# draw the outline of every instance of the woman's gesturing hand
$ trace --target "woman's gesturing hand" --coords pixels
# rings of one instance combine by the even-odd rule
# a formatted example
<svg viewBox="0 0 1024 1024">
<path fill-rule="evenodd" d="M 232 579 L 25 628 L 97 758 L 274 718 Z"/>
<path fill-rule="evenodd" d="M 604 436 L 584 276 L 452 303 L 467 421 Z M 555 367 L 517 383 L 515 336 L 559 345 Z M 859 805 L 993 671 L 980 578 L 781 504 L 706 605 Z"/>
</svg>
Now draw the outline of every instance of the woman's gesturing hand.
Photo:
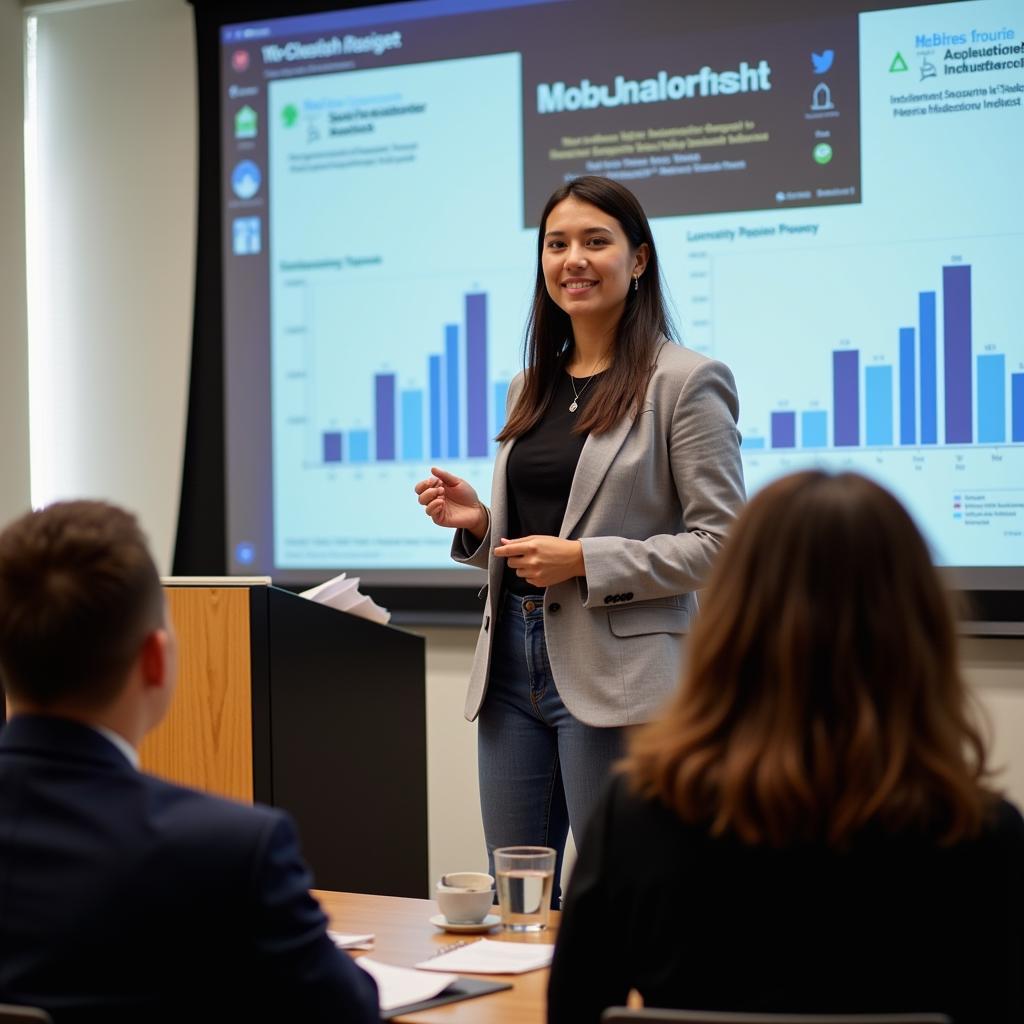
<svg viewBox="0 0 1024 1024">
<path fill-rule="evenodd" d="M 479 540 L 486 534 L 488 523 L 488 515 L 475 490 L 468 482 L 436 467 L 432 467 L 432 476 L 416 484 L 414 488 L 420 505 L 424 506 L 427 515 L 439 526 L 466 529 Z"/>
<path fill-rule="evenodd" d="M 543 535 L 532 535 L 514 540 L 501 538 L 501 544 L 494 549 L 494 555 L 508 559 L 508 565 L 515 570 L 517 575 L 532 585 L 540 587 L 548 587 L 574 577 L 586 575 L 582 544 L 577 540 L 564 540 L 556 537 Z"/>
</svg>

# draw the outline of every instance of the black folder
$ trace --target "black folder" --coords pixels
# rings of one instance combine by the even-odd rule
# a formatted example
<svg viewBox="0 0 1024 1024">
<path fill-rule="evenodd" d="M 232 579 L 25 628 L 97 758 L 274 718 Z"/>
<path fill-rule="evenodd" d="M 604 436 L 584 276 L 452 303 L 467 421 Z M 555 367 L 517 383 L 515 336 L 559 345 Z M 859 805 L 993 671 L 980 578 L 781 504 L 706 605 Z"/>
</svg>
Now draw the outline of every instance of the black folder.
<svg viewBox="0 0 1024 1024">
<path fill-rule="evenodd" d="M 498 982 L 461 976 L 437 996 L 430 999 L 393 1008 L 385 1013 L 381 1014 L 381 1021 L 389 1021 L 398 1016 L 417 1012 L 438 1006 L 512 988 L 510 983 Z"/>
</svg>

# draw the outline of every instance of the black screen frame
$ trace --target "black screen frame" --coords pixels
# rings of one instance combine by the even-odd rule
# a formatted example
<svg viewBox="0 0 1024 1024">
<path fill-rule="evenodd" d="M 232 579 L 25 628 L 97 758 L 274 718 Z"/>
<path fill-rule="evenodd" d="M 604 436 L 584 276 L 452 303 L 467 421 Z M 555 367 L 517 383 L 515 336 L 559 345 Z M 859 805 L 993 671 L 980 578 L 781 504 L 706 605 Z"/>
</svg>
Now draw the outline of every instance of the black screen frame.
<svg viewBox="0 0 1024 1024">
<path fill-rule="evenodd" d="M 195 294 L 189 395 L 182 485 L 173 564 L 174 575 L 224 575 L 227 570 L 227 524 L 225 400 L 222 282 L 221 133 L 220 32 L 223 25 L 327 11 L 380 6 L 382 0 L 309 0 L 242 3 L 219 0 L 190 0 L 194 10 L 197 63 L 198 123 L 198 191 Z M 392 574 L 399 582 L 368 582 L 361 589 L 394 612 L 394 621 L 430 625 L 476 625 L 481 607 L 478 591 L 485 580 L 481 572 L 411 570 Z M 949 588 L 956 593 L 963 631 L 972 635 L 1019 635 L 1024 633 L 1024 570 L 1013 568 L 964 568 L 940 569 Z M 822 15 L 820 3 L 809 0 L 787 0 L 767 6 L 757 0 L 711 0 L 688 5 L 687 20 L 694 30 L 720 25 L 725 11 L 731 19 L 762 23 Z M 912 0 L 834 0 L 829 15 L 922 6 Z M 318 583 L 328 574 L 311 574 L 307 582 L 285 584 L 291 590 Z M 429 574 L 434 578 L 422 583 L 404 581 Z"/>
</svg>

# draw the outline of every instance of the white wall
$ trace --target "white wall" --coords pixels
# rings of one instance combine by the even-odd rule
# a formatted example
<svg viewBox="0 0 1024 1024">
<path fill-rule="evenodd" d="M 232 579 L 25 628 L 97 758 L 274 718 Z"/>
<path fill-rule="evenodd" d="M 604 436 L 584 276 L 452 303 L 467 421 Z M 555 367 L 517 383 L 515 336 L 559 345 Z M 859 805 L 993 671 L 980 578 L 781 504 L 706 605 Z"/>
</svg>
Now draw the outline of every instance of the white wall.
<svg viewBox="0 0 1024 1024">
<path fill-rule="evenodd" d="M 177 514 L 185 423 L 192 314 L 196 194 L 196 94 L 192 13 L 185 0 L 133 0 L 77 7 L 64 4 L 33 9 L 38 21 L 38 135 L 34 214 L 39 240 L 38 258 L 30 269 L 33 333 L 33 428 L 33 498 L 42 504 L 63 497 L 101 497 L 138 511 L 162 571 L 169 569 Z"/>
<path fill-rule="evenodd" d="M 56 429 L 53 483 L 59 493 L 102 494 L 138 510 L 164 566 L 168 564 L 173 538 L 181 464 L 192 307 L 195 188 L 195 93 L 191 10 L 183 0 L 134 0 L 43 13 L 64 20 L 58 49 L 65 95 L 48 114 L 53 134 L 48 138 L 52 239 L 80 253 L 74 260 L 54 252 L 43 291 L 57 314 L 56 337 L 63 356 L 52 385 L 52 413 Z M 475 630 L 427 630 L 428 775 L 431 873 L 482 866 L 484 856 L 475 771 L 475 728 L 462 719 L 463 692 L 471 660 Z M 0 349 L 0 474 L 0 513 L 5 517 L 27 505 L 23 337 L 19 225 L 21 146 L 18 64 L 21 16 L 12 0 L 0 0 L 0 81 L 8 102 L 0 106 L 0 293 L 8 333 Z M 1024 804 L 1024 640 L 969 640 L 964 651 L 967 673 L 993 720 L 995 760 L 1005 765 L 1004 783 L 1018 803 Z M 69 307 L 83 311 L 73 319 L 59 316 Z"/>
<path fill-rule="evenodd" d="M 966 675 L 980 701 L 990 725 L 992 765 L 998 772 L 997 782 L 1017 805 L 1024 808 L 1024 638 L 967 638 L 962 645 L 962 657 Z"/>
</svg>

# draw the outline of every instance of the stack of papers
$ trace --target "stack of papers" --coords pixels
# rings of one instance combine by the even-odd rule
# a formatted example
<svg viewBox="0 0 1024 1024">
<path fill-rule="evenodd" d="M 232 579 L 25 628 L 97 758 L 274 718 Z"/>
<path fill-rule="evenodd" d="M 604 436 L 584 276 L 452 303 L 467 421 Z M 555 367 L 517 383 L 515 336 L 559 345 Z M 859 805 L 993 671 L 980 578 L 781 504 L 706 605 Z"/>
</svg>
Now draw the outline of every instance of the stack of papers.
<svg viewBox="0 0 1024 1024">
<path fill-rule="evenodd" d="M 341 574 L 313 588 L 302 592 L 301 596 L 344 612 L 382 624 L 387 624 L 390 619 L 390 612 L 375 603 L 369 596 L 361 594 L 358 589 L 359 577 L 347 578 L 346 573 Z"/>
<path fill-rule="evenodd" d="M 552 960 L 554 944 L 528 944 L 484 939 L 464 945 L 416 964 L 416 968 L 428 971 L 447 971 L 459 973 L 519 974 L 549 966 Z"/>
<path fill-rule="evenodd" d="M 373 933 L 359 934 L 348 934 L 329 930 L 327 934 L 337 947 L 342 949 L 361 950 L 369 949 L 373 947 L 375 937 Z"/>
<path fill-rule="evenodd" d="M 377 984 L 380 1009 L 385 1012 L 400 1006 L 417 1003 L 433 998 L 458 979 L 455 974 L 427 974 L 422 971 L 385 964 L 363 956 L 354 962 L 372 976 Z"/>
</svg>

